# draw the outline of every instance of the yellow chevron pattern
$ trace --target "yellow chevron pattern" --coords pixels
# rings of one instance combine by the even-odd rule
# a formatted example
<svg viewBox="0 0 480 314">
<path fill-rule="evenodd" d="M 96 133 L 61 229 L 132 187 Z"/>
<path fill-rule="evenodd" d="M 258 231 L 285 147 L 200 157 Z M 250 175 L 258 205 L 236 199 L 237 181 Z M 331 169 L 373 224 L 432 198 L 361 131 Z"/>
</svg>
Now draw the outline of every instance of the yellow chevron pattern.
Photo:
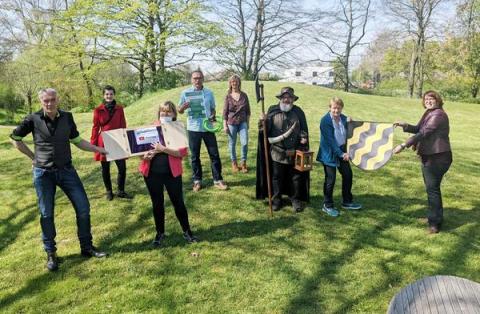
<svg viewBox="0 0 480 314">
<path fill-rule="evenodd" d="M 385 165 L 391 157 L 393 152 L 393 124 L 372 122 L 353 121 L 348 124 L 349 126 L 347 142 L 347 151 L 353 164 L 364 170 L 375 170 Z"/>
</svg>

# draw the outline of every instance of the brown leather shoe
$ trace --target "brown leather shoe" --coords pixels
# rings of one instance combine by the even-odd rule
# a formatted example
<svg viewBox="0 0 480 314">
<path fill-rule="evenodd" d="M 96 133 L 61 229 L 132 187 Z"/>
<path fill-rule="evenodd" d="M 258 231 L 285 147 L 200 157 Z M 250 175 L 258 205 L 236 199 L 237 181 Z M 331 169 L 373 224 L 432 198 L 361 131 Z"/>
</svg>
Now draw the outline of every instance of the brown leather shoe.
<svg viewBox="0 0 480 314">
<path fill-rule="evenodd" d="M 239 169 L 238 165 L 236 161 L 233 161 L 232 164 L 232 171 L 233 173 L 237 173 L 239 170 Z"/>
<path fill-rule="evenodd" d="M 200 182 L 196 182 L 193 184 L 193 188 L 192 188 L 194 192 L 198 192 L 202 187 Z"/>
<path fill-rule="evenodd" d="M 248 169 L 246 163 L 246 161 L 242 161 L 241 166 L 241 172 L 244 173 L 248 173 Z"/>
<path fill-rule="evenodd" d="M 218 181 L 214 182 L 214 186 L 219 189 L 222 190 L 227 190 L 228 188 L 228 186 L 223 182 L 225 181 L 220 180 L 222 181 Z"/>
</svg>

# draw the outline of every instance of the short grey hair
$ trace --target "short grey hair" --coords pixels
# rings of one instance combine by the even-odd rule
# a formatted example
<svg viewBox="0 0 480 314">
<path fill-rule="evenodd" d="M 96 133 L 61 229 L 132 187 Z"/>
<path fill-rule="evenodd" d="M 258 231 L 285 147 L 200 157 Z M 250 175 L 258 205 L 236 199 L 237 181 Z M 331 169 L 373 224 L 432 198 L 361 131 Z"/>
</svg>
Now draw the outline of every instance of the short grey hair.
<svg viewBox="0 0 480 314">
<path fill-rule="evenodd" d="M 57 94 L 57 91 L 53 88 L 43 88 L 45 89 L 41 89 L 38 93 L 38 96 L 41 100 L 41 97 L 45 94 L 53 94 L 56 98 Z"/>
</svg>

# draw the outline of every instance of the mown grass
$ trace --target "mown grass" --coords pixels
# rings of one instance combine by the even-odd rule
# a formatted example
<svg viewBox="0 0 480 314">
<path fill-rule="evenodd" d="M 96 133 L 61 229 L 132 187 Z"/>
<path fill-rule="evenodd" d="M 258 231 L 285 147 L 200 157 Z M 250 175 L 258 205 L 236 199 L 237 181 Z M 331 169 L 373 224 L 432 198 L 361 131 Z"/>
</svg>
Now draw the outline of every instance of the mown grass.
<svg viewBox="0 0 480 314">
<path fill-rule="evenodd" d="M 73 148 L 75 164 L 90 197 L 94 242 L 112 255 L 105 260 L 80 258 L 73 209 L 62 191 L 58 191 L 56 209 L 58 253 L 64 259 L 58 272 L 49 274 L 44 268 L 45 254 L 41 247 L 38 217 L 29 161 L 11 148 L 8 138 L 9 129 L 0 128 L 0 265 L 0 309 L 4 312 L 73 312 L 246 313 L 343 313 L 347 312 L 380 313 L 386 311 L 389 300 L 404 286 L 427 275 L 450 274 L 480 282 L 480 246 L 478 185 L 480 172 L 477 105 L 447 102 L 445 107 L 451 119 L 451 139 L 455 160 L 443 183 L 445 214 L 444 230 L 438 235 L 428 236 L 421 218 L 425 216 L 426 199 L 418 161 L 412 151 L 397 155 L 382 169 L 368 173 L 354 168 L 354 196 L 365 208 L 357 212 L 342 212 L 338 219 L 328 217 L 320 211 L 322 199 L 323 169 L 317 164 L 312 173 L 311 201 L 305 212 L 295 215 L 287 208 L 269 218 L 266 204 L 255 200 L 255 162 L 257 134 L 256 121 L 261 109 L 254 102 L 253 84 L 247 81 L 244 85 L 252 103 L 253 119 L 250 134 L 249 164 L 251 171 L 247 174 L 231 175 L 225 134 L 217 134 L 226 180 L 231 188 L 226 193 L 213 189 L 206 149 L 202 147 L 202 158 L 207 188 L 195 194 L 190 189 L 190 168 L 186 160 L 184 180 L 185 196 L 193 229 L 203 241 L 193 245 L 185 244 L 169 201 L 167 211 L 167 240 L 163 249 L 155 250 L 150 245 L 154 232 L 150 201 L 142 178 L 137 171 L 138 160 L 132 157 L 128 162 L 127 191 L 136 195 L 133 200 L 105 201 L 99 164 L 93 162 L 91 154 Z M 318 122 L 327 109 L 328 99 L 335 95 L 342 97 L 346 104 L 344 112 L 358 120 L 388 121 L 405 120 L 414 124 L 424 111 L 417 100 L 349 94 L 311 86 L 294 85 L 299 101 L 307 114 L 312 150 L 318 150 L 319 134 Z M 181 88 L 148 96 L 125 109 L 129 126 L 145 125 L 154 120 L 157 104 L 169 99 L 177 101 Z M 84 138 L 89 138 L 92 116 L 88 114 L 74 114 Z M 274 96 L 284 84 L 267 82 L 265 88 L 267 105 L 275 102 Z M 227 83 L 211 83 L 220 113 Z M 396 130 L 396 144 L 408 135 Z M 334 198 L 340 202 L 340 177 Z"/>
</svg>

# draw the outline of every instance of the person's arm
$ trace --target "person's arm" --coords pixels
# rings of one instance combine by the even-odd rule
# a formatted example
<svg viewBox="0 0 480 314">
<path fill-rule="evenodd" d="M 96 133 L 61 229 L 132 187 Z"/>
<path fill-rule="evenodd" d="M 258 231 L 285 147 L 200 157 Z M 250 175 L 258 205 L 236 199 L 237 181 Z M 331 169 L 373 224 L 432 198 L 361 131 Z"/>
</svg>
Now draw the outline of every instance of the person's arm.
<svg viewBox="0 0 480 314">
<path fill-rule="evenodd" d="M 34 159 L 34 154 L 31 150 L 22 140 L 26 136 L 33 131 L 34 127 L 33 122 L 30 115 L 29 115 L 14 129 L 10 136 L 12 144 L 15 148 L 28 157 L 33 161 Z"/>
<path fill-rule="evenodd" d="M 120 120 L 120 128 L 127 128 L 127 125 L 124 111 L 123 107 L 119 106 L 120 111 L 121 115 Z"/>
<path fill-rule="evenodd" d="M 156 144 L 152 144 L 154 154 L 161 153 L 165 153 L 172 156 L 182 158 L 187 155 L 188 150 L 187 149 L 186 147 L 177 149 L 174 149 L 168 148 L 160 143 L 154 143 Z"/>
<path fill-rule="evenodd" d="M 98 140 L 100 133 L 100 124 L 97 110 L 94 110 L 93 115 L 93 123 L 91 135 L 90 142 L 92 145 L 96 145 L 98 144 Z"/>
<path fill-rule="evenodd" d="M 33 161 L 34 159 L 34 154 L 26 144 L 21 140 L 14 140 L 12 139 L 11 141 L 14 147 L 22 153 L 28 157 Z"/>
<path fill-rule="evenodd" d="M 96 152 L 102 154 L 107 154 L 107 151 L 102 147 L 97 146 L 92 144 L 85 140 L 79 137 L 69 140 L 74 144 L 80 149 L 86 151 L 92 152 Z"/>
<path fill-rule="evenodd" d="M 182 114 L 186 111 L 185 110 L 189 108 L 189 104 L 186 100 L 185 93 L 182 93 L 180 99 L 178 109 L 178 113 Z"/>
<path fill-rule="evenodd" d="M 229 131 L 227 123 L 228 118 L 229 108 L 228 93 L 227 96 L 225 98 L 223 112 L 223 125 L 224 131 L 227 135 Z"/>
<path fill-rule="evenodd" d="M 446 122 L 445 115 L 434 114 L 426 120 L 422 128 L 418 128 L 417 133 L 406 140 L 405 142 L 398 145 L 394 148 L 394 153 L 398 154 L 406 148 L 416 144 L 421 141 L 421 140 L 430 136 L 437 131 L 440 126 Z"/>
<path fill-rule="evenodd" d="M 246 120 L 247 124 L 247 128 L 249 128 L 249 122 L 251 114 L 251 111 L 248 97 L 245 93 L 246 103 L 246 110 L 247 122 Z"/>
</svg>

